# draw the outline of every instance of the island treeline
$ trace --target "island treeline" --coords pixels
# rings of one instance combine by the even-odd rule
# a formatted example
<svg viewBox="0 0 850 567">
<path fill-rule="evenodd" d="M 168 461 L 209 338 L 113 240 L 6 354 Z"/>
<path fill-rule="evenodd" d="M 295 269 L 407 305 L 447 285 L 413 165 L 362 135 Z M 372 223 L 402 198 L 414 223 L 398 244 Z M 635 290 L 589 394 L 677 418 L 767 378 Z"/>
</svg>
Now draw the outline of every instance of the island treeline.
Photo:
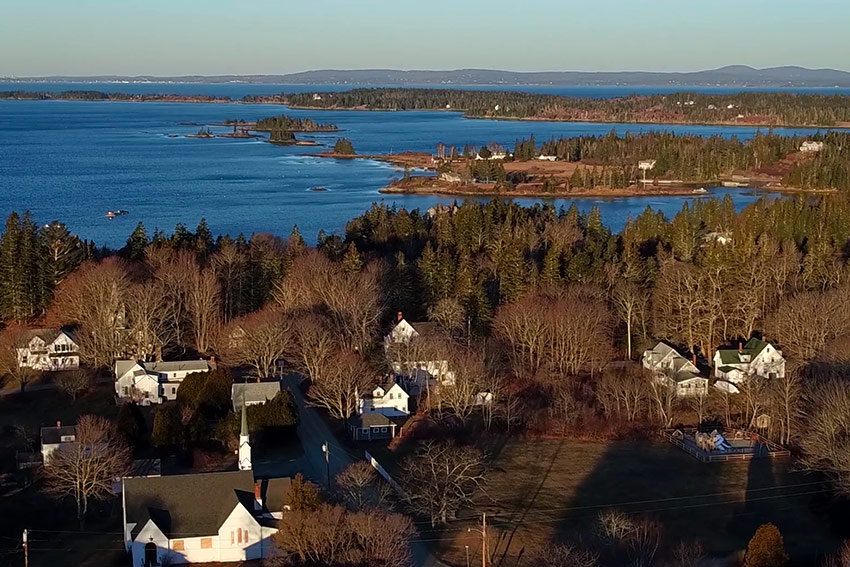
<svg viewBox="0 0 850 567">
<path fill-rule="evenodd" d="M 522 161 L 534 160 L 541 155 L 554 157 L 561 161 L 601 165 L 603 173 L 596 182 L 592 177 L 593 167 L 576 171 L 568 184 L 577 187 L 604 185 L 606 178 L 627 185 L 640 178 L 639 162 L 647 159 L 654 162 L 646 177 L 706 183 L 714 182 L 735 175 L 779 178 L 783 186 L 809 190 L 833 189 L 850 190 L 850 135 L 836 132 L 804 137 L 759 133 L 744 142 L 736 137 L 681 135 L 665 132 L 653 132 L 620 136 L 612 132 L 605 136 L 590 136 L 550 139 L 538 145 L 534 137 L 517 141 L 511 159 Z M 805 142 L 816 144 L 817 151 L 801 152 Z"/>
<path fill-rule="evenodd" d="M 55 100 L 78 101 L 114 101 L 137 102 L 233 102 L 232 98 L 223 96 L 201 95 L 155 94 L 132 94 L 116 92 L 107 92 L 88 90 L 72 90 L 59 92 L 14 90 L 16 91 L 0 91 L 0 100 Z"/>
<path fill-rule="evenodd" d="M 280 100 L 293 106 L 309 108 L 340 108 L 386 110 L 451 110 L 464 112 L 468 117 L 502 119 L 531 119 L 577 121 L 764 125 L 783 126 L 850 126 L 850 97 L 839 95 L 747 92 L 721 95 L 683 92 L 666 95 L 635 95 L 627 97 L 603 99 L 571 97 L 508 91 L 480 91 L 445 89 L 404 89 L 364 88 L 341 92 L 305 93 L 281 95 Z"/>
</svg>

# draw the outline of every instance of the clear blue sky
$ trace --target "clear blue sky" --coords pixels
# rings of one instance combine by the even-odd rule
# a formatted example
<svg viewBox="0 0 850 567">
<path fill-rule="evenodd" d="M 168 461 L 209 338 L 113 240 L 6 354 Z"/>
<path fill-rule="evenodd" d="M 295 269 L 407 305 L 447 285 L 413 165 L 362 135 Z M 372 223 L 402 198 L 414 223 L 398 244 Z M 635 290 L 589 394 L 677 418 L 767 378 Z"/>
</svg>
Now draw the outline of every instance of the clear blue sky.
<svg viewBox="0 0 850 567">
<path fill-rule="evenodd" d="M 282 73 L 323 68 L 450 69 L 468 67 L 531 70 L 697 70 L 732 64 L 746 64 L 758 67 L 781 65 L 850 68 L 850 0 L 375 0 L 0 0 L 0 75 L 177 74 L 227 74 Z"/>
</svg>

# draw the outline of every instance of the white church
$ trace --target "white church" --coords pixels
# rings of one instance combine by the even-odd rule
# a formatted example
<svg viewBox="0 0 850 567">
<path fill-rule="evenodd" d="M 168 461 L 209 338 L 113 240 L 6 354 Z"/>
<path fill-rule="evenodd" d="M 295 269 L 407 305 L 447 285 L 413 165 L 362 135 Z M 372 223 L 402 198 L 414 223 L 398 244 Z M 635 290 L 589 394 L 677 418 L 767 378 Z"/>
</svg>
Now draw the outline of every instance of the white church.
<svg viewBox="0 0 850 567">
<path fill-rule="evenodd" d="M 290 478 L 256 479 L 252 470 L 251 450 L 245 405 L 243 405 L 238 455 L 238 471 L 153 477 L 125 478 L 122 482 L 124 548 L 132 555 L 132 567 L 140 567 L 213 562 L 237 562 L 267 558 L 273 555 L 275 547 L 271 539 L 286 509 Z"/>
</svg>

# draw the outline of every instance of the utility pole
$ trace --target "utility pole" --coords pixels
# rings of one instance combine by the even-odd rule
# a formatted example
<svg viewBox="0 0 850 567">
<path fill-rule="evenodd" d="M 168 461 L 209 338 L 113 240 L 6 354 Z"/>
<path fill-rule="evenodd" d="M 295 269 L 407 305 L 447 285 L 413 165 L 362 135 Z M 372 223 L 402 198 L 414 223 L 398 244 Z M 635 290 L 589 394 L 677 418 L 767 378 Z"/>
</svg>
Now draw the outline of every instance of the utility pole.
<svg viewBox="0 0 850 567">
<path fill-rule="evenodd" d="M 486 512 L 482 512 L 482 567 L 487 567 L 486 563 L 487 561 L 487 543 L 486 520 Z"/>
<path fill-rule="evenodd" d="M 22 536 L 23 551 L 24 553 L 25 567 L 28 567 L 28 530 L 24 528 Z"/>
<path fill-rule="evenodd" d="M 469 527 L 468 532 L 475 531 L 481 533 L 482 539 L 482 567 L 487 567 L 488 546 L 487 545 L 486 520 L 486 513 L 482 513 L 482 527 L 479 529 Z M 467 565 L 469 561 L 468 558 L 468 546 L 465 546 L 467 553 Z"/>
<path fill-rule="evenodd" d="M 330 446 L 327 441 L 321 446 L 325 456 L 327 469 L 327 487 L 330 492 L 331 486 L 331 480 L 329 460 L 330 454 Z"/>
</svg>

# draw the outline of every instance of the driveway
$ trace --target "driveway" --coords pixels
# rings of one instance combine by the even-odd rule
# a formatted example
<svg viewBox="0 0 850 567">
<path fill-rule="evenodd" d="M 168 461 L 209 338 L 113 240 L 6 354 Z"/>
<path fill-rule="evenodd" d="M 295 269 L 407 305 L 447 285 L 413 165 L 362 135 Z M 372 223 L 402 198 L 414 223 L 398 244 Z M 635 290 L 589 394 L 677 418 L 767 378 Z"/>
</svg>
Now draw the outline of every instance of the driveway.
<svg viewBox="0 0 850 567">
<path fill-rule="evenodd" d="M 300 420 L 297 433 L 305 455 L 303 462 L 311 469 L 302 471 L 305 477 L 322 486 L 327 486 L 327 464 L 321 447 L 326 441 L 330 447 L 330 470 L 332 478 L 350 464 L 365 457 L 348 450 L 338 440 L 315 409 L 307 404 L 299 386 L 298 376 L 290 374 L 285 377 L 283 383 L 292 393 L 299 412 Z M 415 541 L 410 544 L 414 567 L 448 567 L 433 555 L 425 543 Z"/>
</svg>

